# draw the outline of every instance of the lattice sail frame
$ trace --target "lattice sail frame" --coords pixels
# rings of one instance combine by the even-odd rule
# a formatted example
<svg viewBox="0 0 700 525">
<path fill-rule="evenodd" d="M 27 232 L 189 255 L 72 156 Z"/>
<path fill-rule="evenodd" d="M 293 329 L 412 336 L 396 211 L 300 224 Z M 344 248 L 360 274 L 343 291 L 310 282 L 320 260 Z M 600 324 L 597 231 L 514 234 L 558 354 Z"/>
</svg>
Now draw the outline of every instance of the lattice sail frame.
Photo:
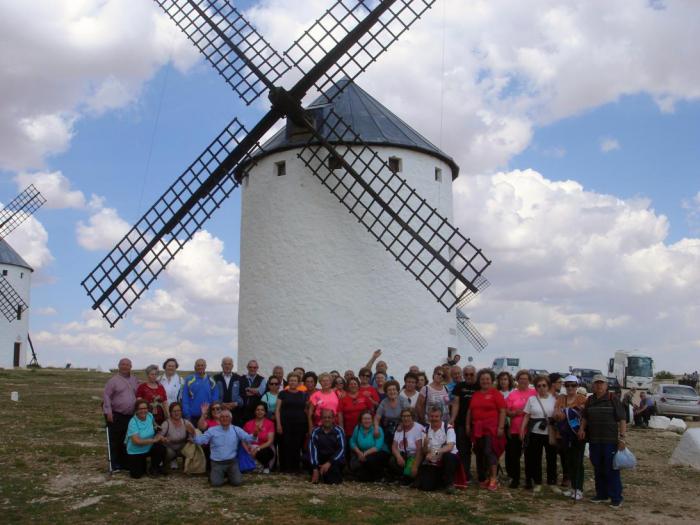
<svg viewBox="0 0 700 525">
<path fill-rule="evenodd" d="M 4 276 L 0 276 L 0 313 L 6 318 L 8 322 L 12 322 L 18 318 L 18 314 L 22 313 L 28 309 L 28 305 Z"/>
<path fill-rule="evenodd" d="M 154 0 L 187 36 L 224 79 L 246 104 L 250 104 L 292 68 L 286 61 L 255 29 L 228 0 Z M 241 56 L 239 56 L 230 44 L 238 48 L 244 57 L 268 79 L 268 83 L 263 82 Z M 214 24 L 214 29 L 202 15 L 203 11 Z"/>
<path fill-rule="evenodd" d="M 456 315 L 457 324 L 458 328 L 463 335 L 478 352 L 480 352 L 485 349 L 488 343 L 469 318 L 461 309 L 457 308 Z"/>
<path fill-rule="evenodd" d="M 27 187 L 0 211 L 0 239 L 6 237 L 27 219 L 47 201 L 32 183 Z"/>
<path fill-rule="evenodd" d="M 335 97 L 342 89 L 330 90 L 331 86 L 338 86 L 338 82 L 345 78 L 353 80 L 363 72 L 426 12 L 434 4 L 436 0 L 396 0 L 369 31 L 362 36 L 315 84 L 315 88 L 322 94 L 331 91 Z M 331 7 L 284 52 L 289 62 L 302 73 L 306 73 L 315 65 L 377 5 L 379 1 L 355 0 L 339 0 Z M 327 97 L 329 102 L 334 97 Z"/>
<path fill-rule="evenodd" d="M 402 177 L 391 171 L 386 161 L 373 149 L 362 141 L 342 118 L 331 107 L 319 125 L 319 132 L 365 183 L 364 185 L 344 168 L 330 169 L 328 165 L 329 154 L 335 154 L 312 138 L 298 153 L 298 157 L 331 193 L 348 209 L 376 240 L 442 304 L 448 311 L 479 291 L 472 283 L 482 281 L 482 273 L 491 263 L 478 248 L 422 197 Z M 379 201 L 380 199 L 394 212 L 393 216 Z M 416 233 L 425 243 L 416 239 L 407 228 Z M 463 287 L 456 286 L 456 281 L 462 282 Z"/>
<path fill-rule="evenodd" d="M 119 321 L 184 246 L 220 206 L 223 201 L 239 186 L 233 175 L 234 168 L 225 173 L 211 192 L 186 213 L 183 219 L 159 241 L 151 243 L 156 234 L 205 180 L 217 170 L 223 161 L 239 142 L 237 137 L 248 133 L 245 128 L 235 117 L 204 151 L 163 194 L 115 247 L 107 255 L 81 284 L 95 303 L 102 314 L 112 327 Z M 148 251 L 147 255 L 127 273 L 126 278 L 113 287 L 116 279 L 144 249 Z M 246 156 L 245 161 L 250 163 L 250 158 Z"/>
</svg>

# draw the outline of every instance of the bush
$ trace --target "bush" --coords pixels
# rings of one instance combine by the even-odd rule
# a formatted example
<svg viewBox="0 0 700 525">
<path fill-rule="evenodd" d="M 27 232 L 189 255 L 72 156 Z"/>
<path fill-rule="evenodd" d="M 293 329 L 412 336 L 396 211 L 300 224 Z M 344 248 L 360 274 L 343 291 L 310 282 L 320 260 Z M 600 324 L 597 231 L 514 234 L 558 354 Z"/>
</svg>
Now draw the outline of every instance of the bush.
<svg viewBox="0 0 700 525">
<path fill-rule="evenodd" d="M 668 371 L 663 370 L 656 373 L 655 378 L 656 379 L 658 380 L 675 379 L 675 375 Z"/>
</svg>

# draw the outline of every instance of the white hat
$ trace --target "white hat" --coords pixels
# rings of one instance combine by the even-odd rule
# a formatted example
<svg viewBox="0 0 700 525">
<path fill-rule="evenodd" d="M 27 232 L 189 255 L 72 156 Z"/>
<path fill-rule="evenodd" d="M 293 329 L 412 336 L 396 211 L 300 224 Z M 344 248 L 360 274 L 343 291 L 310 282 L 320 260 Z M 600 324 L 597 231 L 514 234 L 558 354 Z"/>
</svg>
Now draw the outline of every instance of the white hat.
<svg viewBox="0 0 700 525">
<path fill-rule="evenodd" d="M 573 375 L 569 375 L 565 377 L 563 381 L 565 383 L 574 383 L 578 384 L 579 382 L 579 380 L 577 376 Z"/>
</svg>

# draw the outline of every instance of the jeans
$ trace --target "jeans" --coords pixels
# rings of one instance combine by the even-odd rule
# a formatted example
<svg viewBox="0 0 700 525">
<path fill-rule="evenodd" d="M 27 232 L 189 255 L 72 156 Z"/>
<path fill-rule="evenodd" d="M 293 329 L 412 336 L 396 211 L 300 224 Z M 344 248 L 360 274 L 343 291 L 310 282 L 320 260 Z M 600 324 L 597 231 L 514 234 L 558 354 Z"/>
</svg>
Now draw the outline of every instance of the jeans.
<svg viewBox="0 0 700 525">
<path fill-rule="evenodd" d="M 237 458 L 225 461 L 217 461 L 211 460 L 210 481 L 212 486 L 216 487 L 224 485 L 227 476 L 230 484 L 234 486 L 239 486 L 242 482 L 242 476 L 238 464 Z"/>
<path fill-rule="evenodd" d="M 622 501 L 622 485 L 620 471 L 613 469 L 613 459 L 617 450 L 617 444 L 607 443 L 590 443 L 589 448 L 590 459 L 594 468 L 594 472 L 596 493 L 596 498 L 601 499 L 611 499 L 612 503 L 618 503 Z"/>
</svg>

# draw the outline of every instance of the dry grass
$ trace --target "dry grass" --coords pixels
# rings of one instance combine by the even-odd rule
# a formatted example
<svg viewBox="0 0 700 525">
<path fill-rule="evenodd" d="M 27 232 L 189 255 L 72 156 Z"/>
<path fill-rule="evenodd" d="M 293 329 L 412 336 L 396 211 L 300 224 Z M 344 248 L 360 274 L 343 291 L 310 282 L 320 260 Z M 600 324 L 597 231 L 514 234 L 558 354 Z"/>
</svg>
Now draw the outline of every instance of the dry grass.
<svg viewBox="0 0 700 525">
<path fill-rule="evenodd" d="M 472 487 L 453 496 L 421 493 L 415 490 L 385 485 L 350 483 L 337 487 L 312 487 L 303 477 L 246 475 L 244 487 L 211 489 L 203 477 L 186 477 L 177 473 L 166 479 L 130 480 L 124 473 L 110 477 L 106 471 L 105 433 L 99 407 L 102 386 L 109 375 L 89 372 L 56 370 L 0 371 L 0 419 L 3 423 L 0 435 L 0 509 L 3 523 L 115 523 L 130 522 L 171 523 L 177 521 L 219 522 L 225 521 L 258 523 L 301 520 L 307 524 L 324 523 L 445 523 L 621 523 L 633 520 L 637 523 L 698 523 L 700 472 L 666 465 L 679 437 L 659 432 L 631 430 L 629 441 L 641 464 L 636 471 L 624 473 L 625 497 L 624 509 L 617 511 L 584 502 L 575 505 L 550 491 L 535 496 L 522 490 L 502 489 L 493 494 Z M 591 493 L 591 467 L 587 464 L 586 489 Z M 20 392 L 19 404 L 9 400 L 11 390 Z"/>
</svg>

